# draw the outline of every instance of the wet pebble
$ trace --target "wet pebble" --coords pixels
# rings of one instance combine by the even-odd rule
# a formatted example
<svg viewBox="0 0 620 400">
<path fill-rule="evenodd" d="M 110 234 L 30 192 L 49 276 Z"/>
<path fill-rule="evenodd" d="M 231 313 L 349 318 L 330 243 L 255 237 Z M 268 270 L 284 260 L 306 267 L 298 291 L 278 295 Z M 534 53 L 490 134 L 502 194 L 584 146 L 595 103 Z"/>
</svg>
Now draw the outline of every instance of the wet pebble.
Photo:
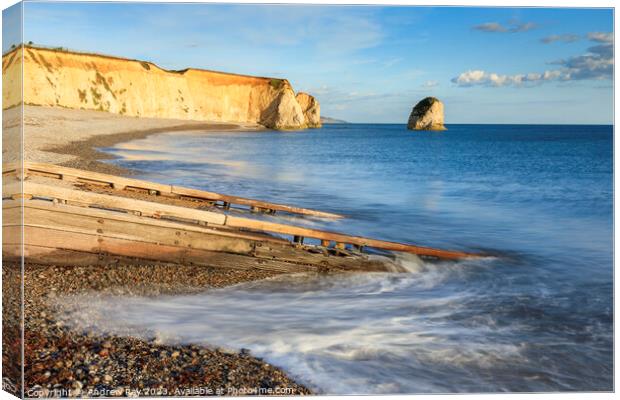
<svg viewBox="0 0 620 400">
<path fill-rule="evenodd" d="M 192 266 L 152 265 L 72 267 L 28 265 L 25 269 L 25 279 L 26 366 L 26 389 L 37 389 L 39 397 L 47 397 L 53 389 L 72 397 L 85 396 L 95 391 L 102 395 L 136 396 L 150 390 L 151 397 L 157 395 L 156 390 L 172 393 L 176 390 L 207 386 L 213 390 L 244 387 L 251 388 L 285 386 L 291 388 L 293 394 L 310 394 L 309 390 L 288 378 L 283 371 L 252 357 L 249 349 L 225 350 L 193 345 L 183 346 L 168 346 L 165 339 L 156 333 L 150 340 L 115 336 L 90 329 L 75 331 L 72 327 L 75 322 L 64 319 L 70 315 L 56 306 L 58 299 L 87 293 L 110 294 L 129 296 L 151 296 L 192 293 L 211 287 L 221 287 L 249 280 L 262 279 L 275 274 L 270 272 L 246 270 L 240 271 L 225 271 Z M 3 303 L 17 314 L 20 308 L 20 293 L 3 293 Z M 13 268 L 3 268 L 3 281 L 20 282 L 19 267 Z M 5 330 L 10 333 L 6 337 L 19 344 L 19 326 L 9 324 Z M 8 368 L 5 373 L 19 376 L 21 370 Z M 21 351 L 18 344 L 14 351 Z"/>
</svg>

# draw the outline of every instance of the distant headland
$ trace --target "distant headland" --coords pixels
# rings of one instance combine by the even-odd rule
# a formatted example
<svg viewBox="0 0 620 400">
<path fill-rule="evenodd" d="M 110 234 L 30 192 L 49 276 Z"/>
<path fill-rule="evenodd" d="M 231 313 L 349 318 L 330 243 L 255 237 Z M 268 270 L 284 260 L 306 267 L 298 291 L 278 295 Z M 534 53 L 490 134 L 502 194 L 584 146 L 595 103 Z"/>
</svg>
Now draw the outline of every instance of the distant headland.
<svg viewBox="0 0 620 400">
<path fill-rule="evenodd" d="M 321 116 L 320 119 L 321 123 L 324 124 L 348 124 L 349 122 L 344 120 L 333 118 L 325 116 Z"/>
</svg>

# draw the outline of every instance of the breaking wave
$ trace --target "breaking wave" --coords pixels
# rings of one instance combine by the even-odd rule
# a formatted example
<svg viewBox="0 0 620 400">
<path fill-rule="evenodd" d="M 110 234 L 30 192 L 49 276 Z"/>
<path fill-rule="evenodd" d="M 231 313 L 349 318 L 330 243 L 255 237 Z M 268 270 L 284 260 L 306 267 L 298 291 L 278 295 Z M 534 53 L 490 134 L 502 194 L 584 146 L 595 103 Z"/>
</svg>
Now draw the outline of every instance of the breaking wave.
<svg viewBox="0 0 620 400">
<path fill-rule="evenodd" d="M 539 349 L 553 350 L 559 343 L 530 338 L 535 326 L 515 317 L 507 323 L 492 313 L 499 301 L 505 307 L 515 307 L 509 303 L 514 299 L 498 299 L 495 293 L 483 294 L 469 282 L 499 266 L 500 259 L 442 263 L 427 263 L 414 256 L 401 256 L 395 260 L 410 272 L 333 275 L 296 275 L 282 276 L 192 295 L 154 298 L 87 297 L 62 299 L 64 321 L 82 328 L 149 338 L 155 336 L 162 342 L 195 343 L 217 346 L 237 351 L 244 348 L 274 364 L 282 367 L 297 379 L 320 393 L 333 394 L 466 392 L 519 390 L 524 391 L 553 390 L 571 383 L 570 371 L 552 360 L 540 362 Z M 565 352 L 578 343 L 565 343 Z M 572 374 L 583 374 L 584 370 L 574 369 Z"/>
</svg>

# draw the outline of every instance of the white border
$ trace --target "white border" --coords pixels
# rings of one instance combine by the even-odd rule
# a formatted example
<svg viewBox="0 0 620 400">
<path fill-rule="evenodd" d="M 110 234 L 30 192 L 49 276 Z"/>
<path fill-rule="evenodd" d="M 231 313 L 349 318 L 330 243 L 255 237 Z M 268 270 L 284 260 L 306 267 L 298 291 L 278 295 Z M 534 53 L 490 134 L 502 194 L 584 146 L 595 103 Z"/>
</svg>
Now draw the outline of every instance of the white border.
<svg viewBox="0 0 620 400">
<path fill-rule="evenodd" d="M 278 0 L 271 0 L 267 1 L 255 0 L 222 1 L 206 0 L 201 1 L 187 0 L 181 1 L 171 0 L 165 2 L 172 3 L 242 3 L 254 4 L 258 3 L 279 4 L 319 4 L 328 5 L 332 4 L 355 5 L 380 5 L 455 6 L 500 7 L 558 7 L 562 8 L 575 7 L 591 8 L 595 7 L 614 8 L 614 32 L 618 32 L 618 21 L 615 17 L 615 2 L 608 0 L 591 0 L 587 1 L 579 0 L 504 0 L 500 2 L 485 0 L 426 0 L 422 1 L 416 0 L 316 0 L 312 1 L 290 0 L 286 1 Z M 434 400 L 450 399 L 457 398 L 466 400 L 484 398 L 517 400 L 524 399 L 530 400 L 542 398 L 569 400 L 596 399 L 613 399 L 617 397 L 612 393 L 573 393 L 533 394 L 516 394 L 432 395 L 399 395 L 387 396 L 395 399 Z M 617 316 L 619 292 L 614 279 L 614 386 L 618 381 L 617 354 L 615 344 L 615 334 L 617 326 Z M 615 138 L 615 118 L 618 114 L 618 94 L 615 90 L 615 79 L 614 81 L 614 188 L 618 186 L 620 178 L 615 173 L 615 167 L 618 163 L 619 146 Z M 356 400 L 366 400 L 370 398 L 386 398 L 386 396 L 346 396 L 347 399 Z M 0 0 L 2 10 L 18 2 L 14 0 Z M 616 211 L 615 194 L 614 190 L 614 227 L 620 220 Z M 16 398 L 4 392 L 0 392 L 0 400 Z M 323 399 L 330 400 L 345 397 L 343 396 L 322 396 Z M 618 243 L 614 239 L 614 255 L 618 249 Z M 154 2 L 146 0 L 133 0 L 133 2 Z M 123 2 L 123 0 L 110 0 L 107 2 Z M 614 278 L 616 267 L 616 260 L 614 256 Z M 616 54 L 616 46 L 614 41 L 614 54 Z M 171 396 L 165 399 L 176 399 Z M 614 64 L 614 78 L 615 76 L 615 62 Z M 284 397 L 292 399 L 297 397 Z M 78 1 L 76 0 L 63 0 L 67 1 Z"/>
</svg>

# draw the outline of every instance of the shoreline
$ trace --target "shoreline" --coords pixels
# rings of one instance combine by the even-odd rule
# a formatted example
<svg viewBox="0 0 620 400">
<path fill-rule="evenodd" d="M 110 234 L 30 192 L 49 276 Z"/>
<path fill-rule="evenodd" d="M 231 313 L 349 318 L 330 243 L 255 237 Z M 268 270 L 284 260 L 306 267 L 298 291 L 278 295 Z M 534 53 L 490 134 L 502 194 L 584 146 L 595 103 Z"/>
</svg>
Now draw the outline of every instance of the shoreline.
<svg viewBox="0 0 620 400">
<path fill-rule="evenodd" d="M 220 125 L 206 122 L 198 124 L 188 124 L 166 127 L 151 128 L 149 129 L 97 135 L 85 140 L 71 142 L 60 146 L 45 148 L 44 151 L 74 156 L 77 157 L 73 160 L 58 164 L 67 167 L 114 175 L 127 176 L 134 175 L 137 171 L 102 162 L 101 160 L 110 160 L 118 158 L 97 148 L 111 147 L 117 144 L 142 139 L 155 134 L 173 132 L 204 131 L 205 133 L 217 131 L 218 132 L 251 132 L 264 130 L 259 128 L 253 129 L 244 128 L 240 125 L 230 124 L 224 124 Z"/>
<path fill-rule="evenodd" d="M 70 296 L 84 292 L 129 296 L 183 295 L 244 282 L 264 279 L 279 274 L 260 270 L 238 270 L 158 263 L 143 265 L 127 262 L 112 265 L 74 266 L 36 265 L 26 261 L 24 273 L 25 375 L 25 390 L 28 397 L 69 396 L 114 396 L 137 395 L 143 396 L 238 395 L 248 391 L 266 395 L 303 395 L 312 393 L 308 388 L 289 377 L 285 371 L 253 356 L 247 348 L 231 352 L 207 345 L 182 345 L 164 344 L 156 338 L 149 340 L 74 330 L 61 322 L 54 301 L 60 294 Z M 125 176 L 137 172 L 101 162 L 115 157 L 97 149 L 163 132 L 197 131 L 216 132 L 259 132 L 267 129 L 258 125 L 126 117 L 104 112 L 33 106 L 24 106 L 24 158 L 29 161 L 49 163 L 103 173 Z M 3 286 L 3 322 L 5 327 L 3 360 L 20 360 L 20 330 L 18 325 L 20 269 L 5 262 L 3 269 L 3 278 L 7 284 Z M 21 108 L 3 110 L 4 140 L 3 156 L 6 162 L 19 160 Z M 20 382 L 20 370 L 7 370 L 6 377 L 15 377 L 15 382 Z"/>
<path fill-rule="evenodd" d="M 115 157 L 96 149 L 103 147 L 109 147 L 119 143 L 144 138 L 156 133 L 190 131 L 217 132 L 258 132 L 268 130 L 259 124 L 184 120 L 174 119 L 129 117 L 102 111 L 82 110 L 26 105 L 23 108 L 23 133 L 24 139 L 23 148 L 25 160 L 59 165 L 115 175 L 132 175 L 135 171 L 101 162 Z M 19 161 L 20 147 L 20 136 L 19 121 L 21 117 L 21 106 L 3 110 L 3 154 L 4 162 Z"/>
<path fill-rule="evenodd" d="M 103 265 L 94 265 L 85 267 L 27 264 L 24 270 L 25 293 L 24 322 L 25 389 L 27 397 L 126 396 L 150 396 L 157 395 L 180 396 L 214 394 L 231 395 L 245 390 L 263 394 L 303 395 L 312 393 L 308 388 L 289 377 L 285 371 L 254 356 L 246 349 L 227 350 L 206 344 L 184 344 L 166 343 L 155 334 L 146 339 L 73 328 L 63 316 L 67 314 L 65 305 L 72 297 L 82 295 L 142 296 L 147 297 L 191 294 L 275 276 L 280 273 L 255 270 L 230 270 L 171 264 L 128 264 L 109 268 Z M 5 344 L 19 343 L 19 327 L 11 316 L 19 311 L 19 295 L 10 291 L 13 285 L 3 285 Z M 3 277 L 6 283 L 19 280 L 19 265 L 4 264 Z M 3 357 L 7 359 L 17 359 L 20 346 L 4 346 Z M 19 376 L 18 371 L 7 371 L 6 377 Z"/>
</svg>

